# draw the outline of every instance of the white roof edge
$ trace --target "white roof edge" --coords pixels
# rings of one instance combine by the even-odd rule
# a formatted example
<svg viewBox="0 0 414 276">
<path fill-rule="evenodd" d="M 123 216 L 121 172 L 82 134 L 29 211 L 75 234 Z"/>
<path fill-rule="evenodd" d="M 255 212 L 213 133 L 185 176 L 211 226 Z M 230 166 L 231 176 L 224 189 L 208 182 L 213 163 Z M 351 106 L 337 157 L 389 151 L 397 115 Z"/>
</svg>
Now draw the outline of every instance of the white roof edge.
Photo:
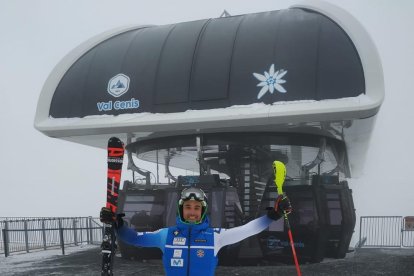
<svg viewBox="0 0 414 276">
<path fill-rule="evenodd" d="M 365 95 L 355 97 L 332 100 L 280 102 L 270 105 L 259 103 L 242 106 L 235 106 L 210 110 L 192 110 L 176 113 L 144 113 L 124 114 L 115 116 L 111 115 L 104 115 L 90 116 L 83 118 L 50 118 L 36 122 L 36 128 L 48 136 L 61 137 L 117 133 L 140 132 L 146 133 L 204 129 L 204 130 L 220 128 L 224 130 L 230 127 L 234 127 L 254 125 L 263 125 L 340 120 L 352 120 L 374 116 L 379 108 L 367 108 L 367 106 L 374 106 L 371 99 Z"/>
<path fill-rule="evenodd" d="M 371 100 L 370 107 L 378 109 L 383 102 L 385 93 L 383 71 L 382 65 L 378 51 L 370 35 L 361 23 L 347 11 L 333 4 L 319 0 L 305 0 L 294 5 L 290 6 L 290 8 L 303 8 L 313 10 L 322 14 L 330 18 L 340 26 L 350 38 L 354 45 L 360 57 L 364 73 L 366 89 L 366 94 Z"/>
</svg>

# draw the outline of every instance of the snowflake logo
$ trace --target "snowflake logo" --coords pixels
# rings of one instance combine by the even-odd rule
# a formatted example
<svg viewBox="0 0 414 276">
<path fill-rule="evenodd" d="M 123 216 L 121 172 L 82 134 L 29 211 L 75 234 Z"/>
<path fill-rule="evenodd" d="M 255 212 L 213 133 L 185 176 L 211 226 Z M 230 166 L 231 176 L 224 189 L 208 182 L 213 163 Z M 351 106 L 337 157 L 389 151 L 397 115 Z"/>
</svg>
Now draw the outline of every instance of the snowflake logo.
<svg viewBox="0 0 414 276">
<path fill-rule="evenodd" d="M 287 72 L 287 70 L 281 69 L 275 72 L 274 69 L 274 65 L 273 63 L 270 67 L 269 72 L 264 71 L 264 75 L 262 75 L 257 73 L 253 73 L 254 76 L 261 82 L 256 86 L 261 87 L 262 87 L 258 94 L 257 99 L 259 99 L 265 94 L 266 94 L 269 90 L 272 95 L 275 89 L 276 90 L 281 93 L 285 93 L 287 92 L 281 84 L 285 83 L 287 81 L 282 79 L 282 78 Z"/>
</svg>

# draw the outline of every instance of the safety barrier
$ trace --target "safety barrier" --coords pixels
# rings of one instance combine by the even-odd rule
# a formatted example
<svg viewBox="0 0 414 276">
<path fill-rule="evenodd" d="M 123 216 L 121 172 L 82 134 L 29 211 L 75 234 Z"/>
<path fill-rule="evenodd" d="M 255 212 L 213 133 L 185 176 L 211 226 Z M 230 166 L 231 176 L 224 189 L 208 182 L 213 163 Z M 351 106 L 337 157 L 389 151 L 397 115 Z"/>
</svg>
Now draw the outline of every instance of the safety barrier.
<svg viewBox="0 0 414 276">
<path fill-rule="evenodd" d="M 408 216 L 404 218 L 402 233 L 402 246 L 405 247 L 414 247 L 414 216 Z"/>
<path fill-rule="evenodd" d="M 102 240 L 103 227 L 98 218 L 86 217 L 56 217 L 54 218 L 2 218 L 0 225 L 0 254 L 3 253 L 6 257 L 15 252 L 28 252 L 36 250 L 46 250 L 50 248 L 61 248 L 63 256 L 65 253 L 65 247 L 70 246 L 75 246 L 85 244 L 100 244 Z"/>
<path fill-rule="evenodd" d="M 361 216 L 360 218 L 359 247 L 414 247 L 414 227 L 411 227 L 408 221 L 411 217 L 393 216 Z"/>
</svg>

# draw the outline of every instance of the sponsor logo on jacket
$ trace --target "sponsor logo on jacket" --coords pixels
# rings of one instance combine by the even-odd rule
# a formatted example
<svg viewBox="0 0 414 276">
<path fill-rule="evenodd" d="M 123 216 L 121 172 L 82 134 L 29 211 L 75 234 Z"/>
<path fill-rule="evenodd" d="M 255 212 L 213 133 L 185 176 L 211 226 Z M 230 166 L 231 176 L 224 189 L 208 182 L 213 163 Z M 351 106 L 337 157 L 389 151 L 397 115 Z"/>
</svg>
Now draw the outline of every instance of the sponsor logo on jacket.
<svg viewBox="0 0 414 276">
<path fill-rule="evenodd" d="M 184 260 L 182 259 L 171 259 L 171 266 L 174 267 L 183 267 L 184 265 Z"/>
<path fill-rule="evenodd" d="M 174 249 L 173 256 L 173 258 L 181 258 L 182 256 L 182 250 L 180 249 Z"/>
<path fill-rule="evenodd" d="M 173 241 L 173 245 L 185 245 L 186 241 L 186 238 L 180 237 L 174 237 Z"/>
</svg>

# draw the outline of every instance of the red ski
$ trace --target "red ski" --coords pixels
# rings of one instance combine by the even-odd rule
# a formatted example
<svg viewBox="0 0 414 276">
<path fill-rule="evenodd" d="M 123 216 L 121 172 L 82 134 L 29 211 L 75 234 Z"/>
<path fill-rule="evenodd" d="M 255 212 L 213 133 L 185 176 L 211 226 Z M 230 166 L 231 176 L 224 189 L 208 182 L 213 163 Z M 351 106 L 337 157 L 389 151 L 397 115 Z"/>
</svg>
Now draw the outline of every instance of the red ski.
<svg viewBox="0 0 414 276">
<path fill-rule="evenodd" d="M 121 140 L 116 137 L 111 137 L 108 142 L 108 157 L 107 161 L 108 165 L 107 178 L 107 196 L 106 207 L 112 210 L 115 215 L 117 211 L 117 204 L 119 192 L 122 169 L 124 152 L 124 146 Z M 113 275 L 113 264 L 116 247 L 116 238 L 113 224 L 104 224 L 105 228 L 101 249 L 102 247 L 102 268 L 101 275 Z"/>
</svg>

